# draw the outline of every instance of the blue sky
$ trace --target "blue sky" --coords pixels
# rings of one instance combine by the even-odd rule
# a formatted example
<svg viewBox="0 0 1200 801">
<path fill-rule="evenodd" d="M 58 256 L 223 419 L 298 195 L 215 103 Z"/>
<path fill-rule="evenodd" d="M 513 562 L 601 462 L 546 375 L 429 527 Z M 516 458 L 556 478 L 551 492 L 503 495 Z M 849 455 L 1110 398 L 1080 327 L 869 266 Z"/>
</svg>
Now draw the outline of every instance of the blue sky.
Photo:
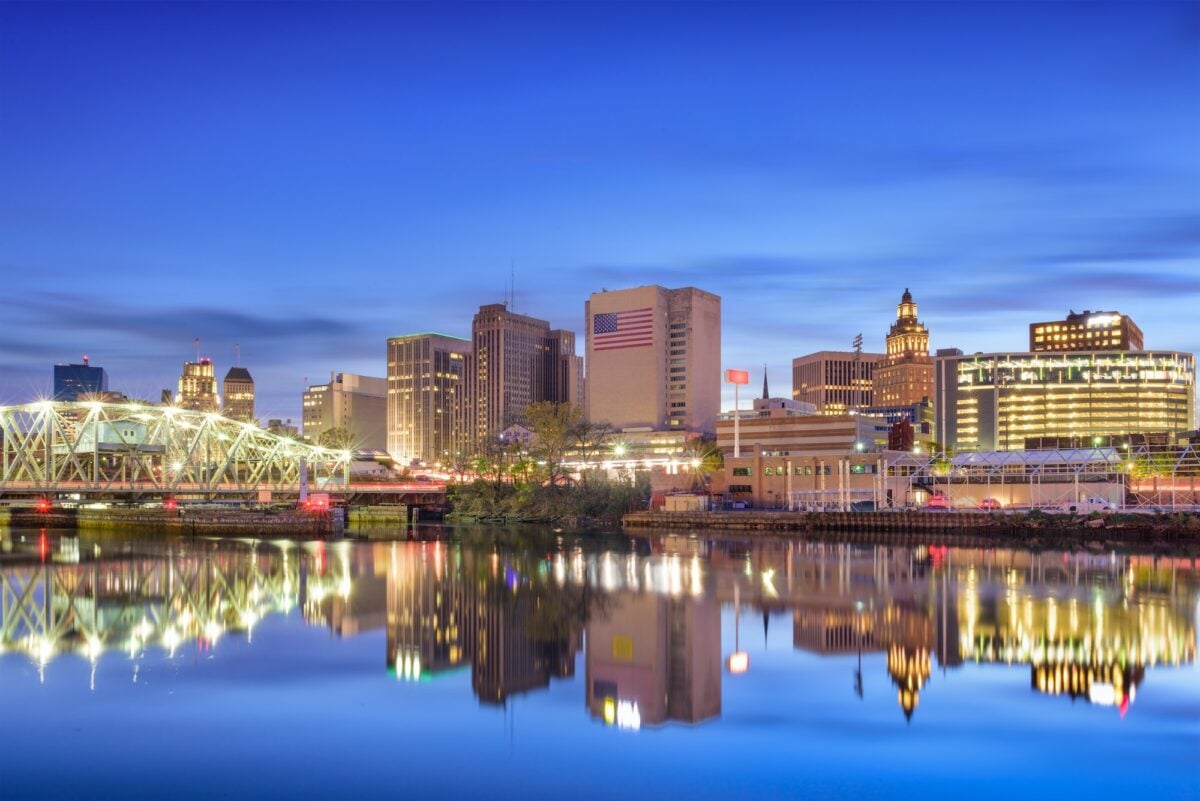
<svg viewBox="0 0 1200 801">
<path fill-rule="evenodd" d="M 878 350 L 902 289 L 912 287 L 936 348 L 1021 349 L 1029 322 L 1087 308 L 1114 308 L 1135 316 L 1150 347 L 1200 350 L 1200 5 L 1065 3 L 971 4 L 367 4 L 5 3 L 0 12 L 0 403 L 48 392 L 52 365 L 89 353 L 118 389 L 152 398 L 174 383 L 196 336 L 223 375 L 237 342 L 260 387 L 259 416 L 297 418 L 302 385 L 334 370 L 383 375 L 386 336 L 430 329 L 465 336 L 477 305 L 502 300 L 511 263 L 516 268 L 517 309 L 582 332 L 583 302 L 590 291 L 649 283 L 699 286 L 722 295 L 726 366 L 769 368 L 777 393 L 790 387 L 790 358 L 820 348 L 845 348 L 858 331 Z"/>
</svg>

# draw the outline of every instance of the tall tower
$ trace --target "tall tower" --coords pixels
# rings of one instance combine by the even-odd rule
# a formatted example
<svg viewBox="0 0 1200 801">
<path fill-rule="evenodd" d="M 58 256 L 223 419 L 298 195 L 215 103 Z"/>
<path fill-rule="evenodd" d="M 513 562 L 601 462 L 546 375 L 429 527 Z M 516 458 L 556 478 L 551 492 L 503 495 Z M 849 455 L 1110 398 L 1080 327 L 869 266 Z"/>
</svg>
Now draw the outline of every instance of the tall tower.
<svg viewBox="0 0 1200 801">
<path fill-rule="evenodd" d="M 220 405 L 212 360 L 207 357 L 201 357 L 195 362 L 185 362 L 178 384 L 177 405 L 185 409 L 206 412 L 217 412 Z"/>
<path fill-rule="evenodd" d="M 222 403 L 225 416 L 245 422 L 254 421 L 255 405 L 255 386 L 253 378 L 247 369 L 239 366 L 231 367 L 224 379 Z"/>
<path fill-rule="evenodd" d="M 405 464 L 415 459 L 431 463 L 447 459 L 464 449 L 458 411 L 463 402 L 466 356 L 472 348 L 469 340 L 432 333 L 422 333 L 389 338 L 387 342 L 387 448 L 392 457 Z"/>
<path fill-rule="evenodd" d="M 897 308 L 897 318 L 886 338 L 886 354 L 874 369 L 874 406 L 879 407 L 907 406 L 933 397 L 933 363 L 929 353 L 929 333 L 918 319 L 917 306 L 907 287 Z"/>
</svg>

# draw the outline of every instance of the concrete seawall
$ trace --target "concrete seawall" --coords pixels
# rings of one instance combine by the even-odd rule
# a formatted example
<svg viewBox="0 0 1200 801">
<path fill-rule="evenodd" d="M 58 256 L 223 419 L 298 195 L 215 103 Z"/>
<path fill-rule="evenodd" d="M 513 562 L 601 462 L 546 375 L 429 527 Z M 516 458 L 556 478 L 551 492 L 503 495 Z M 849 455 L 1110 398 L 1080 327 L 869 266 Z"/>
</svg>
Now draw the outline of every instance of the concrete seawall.
<svg viewBox="0 0 1200 801">
<path fill-rule="evenodd" d="M 1019 516 L 996 514 L 894 513 L 692 512 L 686 513 L 636 512 L 623 516 L 622 525 L 629 529 L 709 530 L 770 535 L 869 535 L 872 539 L 902 541 L 910 536 L 933 533 L 966 537 L 982 542 L 992 540 L 1021 540 L 1159 544 L 1190 547 L 1200 545 L 1200 518 L 1194 516 L 1147 516 L 1139 521 L 1126 514 L 1118 520 L 1063 515 Z"/>
<path fill-rule="evenodd" d="M 80 531 L 157 532 L 172 536 L 200 535 L 205 536 L 241 536 L 275 538 L 339 537 L 345 532 L 344 510 L 333 509 L 318 513 L 295 510 L 194 509 L 55 509 L 45 512 L 24 508 L 0 509 L 0 526 L 19 528 L 41 528 L 72 529 Z"/>
</svg>

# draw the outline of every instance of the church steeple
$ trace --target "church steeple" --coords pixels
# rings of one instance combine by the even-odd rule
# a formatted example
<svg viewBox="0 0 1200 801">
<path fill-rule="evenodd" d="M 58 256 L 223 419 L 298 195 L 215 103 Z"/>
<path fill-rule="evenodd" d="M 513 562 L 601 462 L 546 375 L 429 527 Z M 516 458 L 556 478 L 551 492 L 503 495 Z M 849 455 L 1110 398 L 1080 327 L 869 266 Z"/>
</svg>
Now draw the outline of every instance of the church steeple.
<svg viewBox="0 0 1200 801">
<path fill-rule="evenodd" d="M 768 384 L 767 367 L 764 363 L 764 374 L 763 383 L 762 400 L 768 400 L 770 396 L 769 393 Z"/>
</svg>

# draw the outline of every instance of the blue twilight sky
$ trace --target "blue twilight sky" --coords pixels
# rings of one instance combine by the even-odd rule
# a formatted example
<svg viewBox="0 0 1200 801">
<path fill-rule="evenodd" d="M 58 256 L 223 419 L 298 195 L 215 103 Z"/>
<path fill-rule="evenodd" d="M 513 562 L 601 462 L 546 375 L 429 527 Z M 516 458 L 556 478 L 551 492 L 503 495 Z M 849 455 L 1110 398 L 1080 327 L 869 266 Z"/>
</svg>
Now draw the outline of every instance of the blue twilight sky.
<svg viewBox="0 0 1200 801">
<path fill-rule="evenodd" d="M 790 388 L 790 358 L 815 349 L 845 348 L 859 331 L 877 351 L 903 288 L 911 286 L 937 347 L 989 350 L 1024 348 L 1028 322 L 1086 308 L 1114 308 L 1135 316 L 1151 347 L 1200 350 L 1195 308 L 1200 296 L 1200 3 L 827 4 L 499 4 L 3 3 L 0 13 L 0 403 L 48 392 L 52 365 L 89 353 L 117 389 L 152 398 L 173 383 L 197 336 L 223 376 L 237 343 L 260 388 L 259 416 L 298 417 L 300 389 L 335 370 L 383 375 L 386 336 L 430 329 L 465 336 L 477 305 L 500 300 L 514 264 L 517 308 L 582 333 L 584 300 L 590 291 L 651 283 L 700 286 L 724 297 L 724 361 L 755 372 L 768 362 L 777 394 Z"/>
</svg>

